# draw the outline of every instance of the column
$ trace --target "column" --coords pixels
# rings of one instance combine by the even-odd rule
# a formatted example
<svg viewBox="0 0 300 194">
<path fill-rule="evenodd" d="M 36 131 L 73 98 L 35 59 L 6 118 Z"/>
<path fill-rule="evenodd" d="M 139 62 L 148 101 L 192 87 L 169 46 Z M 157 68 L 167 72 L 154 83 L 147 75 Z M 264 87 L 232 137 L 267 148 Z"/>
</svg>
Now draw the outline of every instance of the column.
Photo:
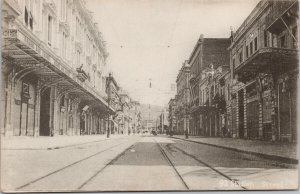
<svg viewBox="0 0 300 194">
<path fill-rule="evenodd" d="M 5 132 L 5 124 L 6 112 L 4 110 L 6 110 L 6 99 L 7 101 L 6 96 L 6 90 L 5 85 L 7 82 L 8 81 L 7 78 L 6 74 L 2 71 L 1 70 L 0 92 L 0 106 L 1 104 L 0 108 L 1 112 L 0 110 L 0 117 L 1 121 L 0 120 L 1 128 L 0 126 L 1 130 L 1 135 L 3 134 L 4 136 Z M 3 62 L 2 65 L 4 66 Z"/>
<path fill-rule="evenodd" d="M 13 79 L 14 74 L 15 76 L 15 69 L 13 68 L 12 72 L 8 77 L 7 82 L 8 80 L 7 89 L 7 100 L 6 117 L 6 124 L 5 128 L 6 128 L 5 132 L 5 136 L 13 136 L 13 125 L 12 118 L 14 114 L 13 108 L 14 104 L 15 92 L 15 85 Z"/>
<path fill-rule="evenodd" d="M 236 110 L 236 137 L 239 138 L 239 96 L 237 91 L 236 96 L 236 108 L 235 106 Z"/>
<path fill-rule="evenodd" d="M 56 127 L 54 127 L 56 122 L 54 118 L 55 117 L 54 115 L 56 114 L 55 109 L 56 99 L 56 95 L 57 91 L 55 86 L 53 86 L 51 87 L 50 96 L 50 119 L 49 124 L 50 132 L 50 136 L 53 136 L 54 134 L 54 128 Z"/>
<path fill-rule="evenodd" d="M 40 110 L 41 94 L 41 84 L 39 80 L 38 81 L 36 87 L 35 99 L 34 108 L 34 135 L 35 137 L 39 136 L 40 122 Z"/>
<path fill-rule="evenodd" d="M 262 102 L 263 101 L 259 100 L 259 139 L 262 139 L 263 137 L 263 113 L 262 106 Z"/>
<path fill-rule="evenodd" d="M 247 122 L 247 93 L 246 88 L 243 89 L 244 103 L 243 101 L 244 109 L 244 138 L 247 138 L 248 137 Z"/>
<path fill-rule="evenodd" d="M 278 103 L 278 93 L 279 88 L 275 87 L 275 83 L 273 83 L 273 88 L 271 90 L 272 109 L 272 121 L 271 125 L 272 133 L 272 141 L 280 140 L 279 128 L 278 123 L 279 122 L 278 115 L 279 117 L 278 108 L 279 104 Z"/>
</svg>

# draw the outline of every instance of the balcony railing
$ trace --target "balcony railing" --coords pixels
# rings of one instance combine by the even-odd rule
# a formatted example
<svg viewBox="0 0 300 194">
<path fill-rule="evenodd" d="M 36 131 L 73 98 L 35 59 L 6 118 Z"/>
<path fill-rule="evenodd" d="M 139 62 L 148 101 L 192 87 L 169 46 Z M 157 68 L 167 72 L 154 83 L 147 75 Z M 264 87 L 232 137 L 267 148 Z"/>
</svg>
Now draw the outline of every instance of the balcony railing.
<svg viewBox="0 0 300 194">
<path fill-rule="evenodd" d="M 57 72 L 59 71 L 59 74 L 63 73 L 67 77 L 75 82 L 89 93 L 91 94 L 107 105 L 107 102 L 104 101 L 105 95 L 100 93 L 93 88 L 88 84 L 82 81 L 77 77 L 78 73 L 74 71 L 74 69 L 69 66 L 66 62 L 62 60 L 45 44 L 44 45 L 40 39 L 35 35 L 27 29 L 18 24 L 18 29 L 3 29 L 2 33 L 3 35 L 3 41 L 18 42 L 20 46 L 20 49 L 25 46 L 30 48 L 31 50 L 29 54 L 30 55 L 45 64 L 51 69 Z M 9 42 L 8 44 L 3 46 L 9 46 Z"/>
</svg>

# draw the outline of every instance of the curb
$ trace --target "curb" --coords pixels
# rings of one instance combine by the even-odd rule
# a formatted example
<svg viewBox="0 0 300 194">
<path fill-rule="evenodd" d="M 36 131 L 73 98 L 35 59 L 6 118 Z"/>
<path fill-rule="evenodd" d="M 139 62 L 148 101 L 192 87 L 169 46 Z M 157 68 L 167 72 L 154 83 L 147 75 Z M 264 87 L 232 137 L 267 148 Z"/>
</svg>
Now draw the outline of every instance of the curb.
<svg viewBox="0 0 300 194">
<path fill-rule="evenodd" d="M 251 151 L 243 150 L 235 148 L 219 145 L 212 144 L 208 143 L 200 142 L 192 140 L 179 138 L 177 137 L 172 137 L 170 138 L 178 139 L 183 141 L 187 141 L 200 144 L 216 147 L 230 150 L 242 153 L 251 154 L 249 155 L 254 155 L 267 159 L 275 160 L 283 163 L 292 164 L 298 164 L 298 159 L 285 157 L 281 156 L 274 155 L 261 153 Z"/>
<path fill-rule="evenodd" d="M 93 143 L 99 142 L 106 141 L 112 138 L 107 138 L 103 139 L 90 141 L 79 143 L 65 145 L 49 147 L 37 148 L 3 148 L 3 150 L 55 150 L 62 149 L 70 147 L 74 147 L 83 145 Z M 122 139 L 123 137 L 119 138 L 115 138 L 118 139 Z"/>
</svg>

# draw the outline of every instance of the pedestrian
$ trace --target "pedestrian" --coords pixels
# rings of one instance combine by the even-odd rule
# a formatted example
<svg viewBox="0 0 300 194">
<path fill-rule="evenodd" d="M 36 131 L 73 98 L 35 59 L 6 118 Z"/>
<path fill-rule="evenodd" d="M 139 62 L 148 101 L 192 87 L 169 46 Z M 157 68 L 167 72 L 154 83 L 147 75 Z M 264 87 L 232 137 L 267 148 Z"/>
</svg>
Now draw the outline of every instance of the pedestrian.
<svg viewBox="0 0 300 194">
<path fill-rule="evenodd" d="M 188 132 L 189 131 L 185 130 L 185 138 L 188 139 Z"/>
</svg>

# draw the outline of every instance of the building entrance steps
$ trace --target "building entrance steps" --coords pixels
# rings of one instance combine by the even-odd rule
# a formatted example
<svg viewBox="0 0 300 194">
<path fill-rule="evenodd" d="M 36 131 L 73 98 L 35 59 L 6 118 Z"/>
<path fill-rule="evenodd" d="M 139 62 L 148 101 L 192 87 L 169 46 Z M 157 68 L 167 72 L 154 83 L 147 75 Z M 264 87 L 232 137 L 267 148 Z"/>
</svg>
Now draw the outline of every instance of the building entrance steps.
<svg viewBox="0 0 300 194">
<path fill-rule="evenodd" d="M 52 137 L 46 136 L 33 137 L 29 136 L 13 136 L 9 137 L 1 136 L 1 149 L 12 150 L 44 150 L 59 149 L 68 147 L 77 146 L 89 143 L 104 141 L 111 139 L 126 138 L 127 135 L 112 135 L 108 139 L 105 134 L 101 135 L 95 135 L 73 136 L 56 136 Z"/>
<path fill-rule="evenodd" d="M 292 163 L 298 163 L 298 154 L 297 143 L 274 142 L 258 140 L 239 139 L 235 138 L 212 137 L 198 136 L 190 136 L 187 140 L 184 135 L 173 135 L 172 138 L 181 139 L 187 141 L 203 144 L 209 145 L 222 148 L 234 150 L 235 151 L 258 155 L 262 157 L 283 162 Z"/>
</svg>

